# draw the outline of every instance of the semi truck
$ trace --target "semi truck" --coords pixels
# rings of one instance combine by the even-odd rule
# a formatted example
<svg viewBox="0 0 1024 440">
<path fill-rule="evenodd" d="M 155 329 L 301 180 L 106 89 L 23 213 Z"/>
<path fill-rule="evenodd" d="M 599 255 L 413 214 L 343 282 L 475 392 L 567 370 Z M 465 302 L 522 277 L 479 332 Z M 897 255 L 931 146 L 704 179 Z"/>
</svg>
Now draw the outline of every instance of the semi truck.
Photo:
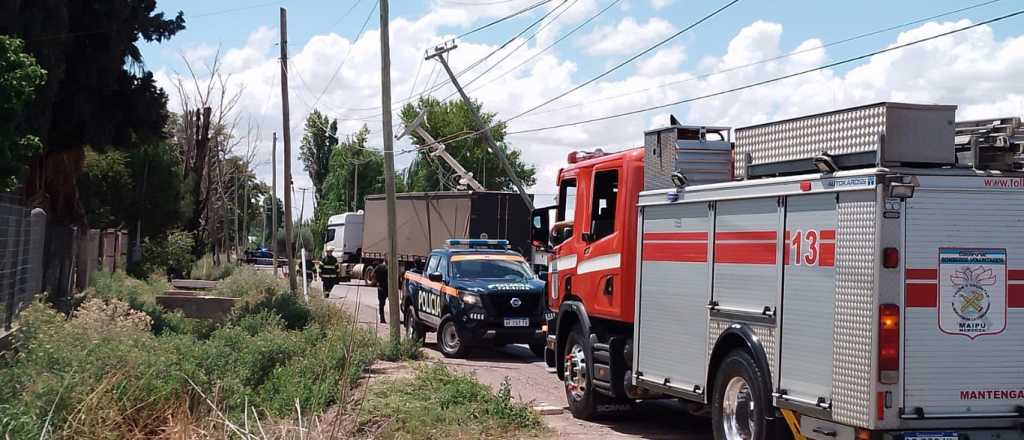
<svg viewBox="0 0 1024 440">
<path fill-rule="evenodd" d="M 533 241 L 549 247 L 548 304 L 554 316 L 549 322 L 545 360 L 563 381 L 569 409 L 576 418 L 594 418 L 601 410 L 645 399 L 678 398 L 696 413 L 710 415 L 715 439 L 902 439 L 1024 439 L 1024 174 L 1021 170 L 1024 127 L 1018 117 L 955 122 L 955 106 L 901 104 L 885 102 L 741 128 L 672 125 L 644 132 L 644 147 L 611 154 L 575 152 L 557 176 L 559 192 L 554 225 L 533 228 Z"/>
<path fill-rule="evenodd" d="M 530 227 L 524 219 L 530 218 L 530 211 L 518 193 L 490 191 L 447 191 L 435 192 L 401 193 L 396 195 L 396 212 L 398 259 L 401 271 L 422 266 L 433 249 L 444 247 L 446 240 L 454 238 L 487 238 L 508 240 L 510 249 L 528 256 L 533 248 L 530 244 Z M 334 215 L 329 218 L 324 238 L 325 246 L 333 246 L 339 262 L 339 277 L 343 282 L 355 278 L 373 283 L 373 268 L 385 260 L 388 246 L 386 224 L 387 215 L 384 195 L 370 195 L 365 198 L 365 210 Z"/>
</svg>

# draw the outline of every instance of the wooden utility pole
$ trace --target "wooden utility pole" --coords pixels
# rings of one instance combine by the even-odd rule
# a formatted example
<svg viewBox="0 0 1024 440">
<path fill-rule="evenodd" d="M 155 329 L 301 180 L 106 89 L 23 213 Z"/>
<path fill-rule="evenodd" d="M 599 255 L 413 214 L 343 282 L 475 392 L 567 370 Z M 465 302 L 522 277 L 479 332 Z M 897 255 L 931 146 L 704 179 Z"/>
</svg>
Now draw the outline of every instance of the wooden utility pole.
<svg viewBox="0 0 1024 440">
<path fill-rule="evenodd" d="M 435 47 L 434 53 L 427 55 L 424 59 L 436 58 L 441 64 L 449 76 L 452 83 L 462 98 L 474 119 L 477 126 L 491 150 L 498 158 L 501 165 L 521 196 L 528 208 L 532 211 L 534 206 L 532 201 L 501 148 L 496 143 L 492 136 L 490 128 L 486 125 L 473 102 L 464 91 L 443 55 L 457 47 L 452 41 L 449 44 L 445 44 Z"/>
<path fill-rule="evenodd" d="M 280 11 L 281 86 L 282 102 L 284 157 L 284 190 L 285 234 L 286 254 L 288 269 L 289 286 L 292 293 L 297 292 L 297 286 L 295 273 L 294 250 L 292 244 L 293 231 L 292 218 L 292 206 L 291 187 L 292 183 L 291 166 L 291 148 L 288 81 L 288 54 L 287 23 L 287 9 L 282 7 Z"/>
<path fill-rule="evenodd" d="M 396 209 L 394 171 L 394 162 L 392 122 L 389 34 L 389 15 L 388 0 L 380 0 L 380 16 L 382 95 L 382 117 L 383 151 L 384 157 L 388 245 L 387 261 L 388 275 L 388 295 L 390 335 L 393 341 L 397 342 L 400 336 L 399 331 L 399 312 L 398 277 L 400 269 L 397 262 L 396 221 Z"/>
<path fill-rule="evenodd" d="M 277 265 L 276 261 L 278 257 L 277 252 L 276 243 L 278 227 L 277 210 L 276 200 L 277 184 L 276 148 L 277 140 L 277 133 L 273 132 L 272 155 L 272 185 L 271 204 L 272 227 L 270 248 L 272 253 L 273 271 L 275 278 L 278 274 Z"/>
</svg>

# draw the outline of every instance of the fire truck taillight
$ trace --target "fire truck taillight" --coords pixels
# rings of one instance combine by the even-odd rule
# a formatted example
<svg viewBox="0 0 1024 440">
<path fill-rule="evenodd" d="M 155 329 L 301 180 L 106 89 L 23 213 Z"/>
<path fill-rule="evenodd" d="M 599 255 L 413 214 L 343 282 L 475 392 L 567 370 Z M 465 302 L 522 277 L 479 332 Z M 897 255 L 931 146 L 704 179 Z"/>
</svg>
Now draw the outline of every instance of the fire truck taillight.
<svg viewBox="0 0 1024 440">
<path fill-rule="evenodd" d="M 883 249 L 883 267 L 890 269 L 899 267 L 899 261 L 900 257 L 898 248 L 892 247 L 887 247 Z"/>
<path fill-rule="evenodd" d="M 900 313 L 899 306 L 894 304 L 881 304 L 879 308 L 879 350 L 878 354 L 879 368 L 879 381 L 884 384 L 893 384 L 898 383 L 900 343 Z"/>
</svg>

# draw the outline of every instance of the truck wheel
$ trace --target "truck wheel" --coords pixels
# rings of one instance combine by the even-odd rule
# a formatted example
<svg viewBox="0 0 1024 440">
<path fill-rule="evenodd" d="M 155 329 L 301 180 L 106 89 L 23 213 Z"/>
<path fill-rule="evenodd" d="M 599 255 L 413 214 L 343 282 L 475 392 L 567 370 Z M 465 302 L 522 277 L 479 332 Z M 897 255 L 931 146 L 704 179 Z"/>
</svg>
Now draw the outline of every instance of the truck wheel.
<svg viewBox="0 0 1024 440">
<path fill-rule="evenodd" d="M 593 383 L 590 374 L 590 360 L 587 356 L 586 339 L 579 327 L 575 327 L 568 336 L 565 345 L 565 350 L 562 357 L 564 364 L 564 385 L 569 408 L 574 417 L 585 420 L 593 419 L 597 412 L 597 407 L 605 402 L 604 396 L 597 394 L 593 387 Z"/>
<path fill-rule="evenodd" d="M 468 352 L 468 347 L 465 340 L 462 336 L 453 320 L 447 319 L 440 326 L 437 333 L 438 345 L 443 355 L 452 358 L 458 358 L 465 357 Z"/>
<path fill-rule="evenodd" d="M 532 353 L 537 357 L 544 358 L 545 351 L 546 347 L 546 343 L 535 343 L 533 344 L 529 344 L 529 347 Z"/>
<path fill-rule="evenodd" d="M 767 388 L 766 372 L 761 371 L 757 364 L 749 354 L 742 350 L 735 350 L 727 355 L 719 366 L 715 379 L 712 411 L 712 421 L 715 440 L 768 440 L 777 438 L 775 423 L 771 423 L 765 416 L 770 413 L 770 408 L 765 407 Z"/>
<path fill-rule="evenodd" d="M 407 306 L 405 312 L 405 331 L 408 338 L 421 342 L 424 340 L 425 335 L 422 324 L 420 324 L 415 316 L 414 311 L 412 306 Z"/>
</svg>

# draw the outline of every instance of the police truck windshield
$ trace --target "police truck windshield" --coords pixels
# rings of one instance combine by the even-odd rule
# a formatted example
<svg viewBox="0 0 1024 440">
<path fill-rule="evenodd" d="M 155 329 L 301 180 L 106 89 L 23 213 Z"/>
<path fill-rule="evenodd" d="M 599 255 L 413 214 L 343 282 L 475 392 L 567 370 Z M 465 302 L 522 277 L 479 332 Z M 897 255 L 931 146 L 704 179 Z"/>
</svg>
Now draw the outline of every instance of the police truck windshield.
<svg viewBox="0 0 1024 440">
<path fill-rule="evenodd" d="M 523 260 L 515 259 L 460 259 L 452 262 L 453 279 L 503 279 L 517 281 L 529 280 L 534 278 L 533 273 Z"/>
</svg>

